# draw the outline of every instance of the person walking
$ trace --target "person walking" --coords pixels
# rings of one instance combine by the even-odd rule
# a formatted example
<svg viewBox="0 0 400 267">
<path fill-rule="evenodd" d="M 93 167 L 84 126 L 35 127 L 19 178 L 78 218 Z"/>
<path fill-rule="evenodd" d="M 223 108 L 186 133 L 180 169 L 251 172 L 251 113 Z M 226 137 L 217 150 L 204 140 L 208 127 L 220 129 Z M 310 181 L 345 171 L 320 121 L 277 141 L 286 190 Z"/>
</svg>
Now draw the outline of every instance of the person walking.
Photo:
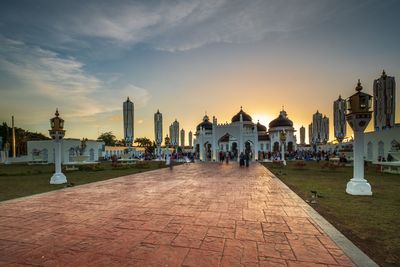
<svg viewBox="0 0 400 267">
<path fill-rule="evenodd" d="M 245 161 L 244 156 L 243 152 L 241 152 L 239 158 L 240 167 L 244 166 L 244 159 Z"/>
<path fill-rule="evenodd" d="M 244 159 L 245 159 L 245 163 L 246 167 L 249 167 L 249 163 L 250 157 L 249 153 L 246 153 Z"/>
</svg>

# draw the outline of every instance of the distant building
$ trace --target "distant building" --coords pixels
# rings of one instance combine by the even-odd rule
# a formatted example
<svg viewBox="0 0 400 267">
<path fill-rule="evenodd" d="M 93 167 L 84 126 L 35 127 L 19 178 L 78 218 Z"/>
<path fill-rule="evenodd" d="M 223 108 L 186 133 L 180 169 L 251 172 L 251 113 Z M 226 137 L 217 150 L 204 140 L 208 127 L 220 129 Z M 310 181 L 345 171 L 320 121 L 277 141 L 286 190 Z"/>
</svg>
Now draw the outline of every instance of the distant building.
<svg viewBox="0 0 400 267">
<path fill-rule="evenodd" d="M 83 141 L 79 139 L 67 138 L 61 140 L 61 162 L 64 163 L 76 162 L 78 158 L 86 162 L 97 162 L 100 157 L 104 156 L 103 153 L 105 153 L 105 144 L 103 141 L 87 140 Z M 27 141 L 27 148 L 28 154 L 25 158 L 26 162 L 31 162 L 32 164 L 47 163 L 54 163 L 55 158 L 54 141 L 52 140 L 39 140 L 35 141 Z"/>
<path fill-rule="evenodd" d="M 335 100 L 333 105 L 334 123 L 334 130 L 335 138 L 340 142 L 342 142 L 346 135 L 346 100 L 341 98 L 340 94 L 339 97 L 336 101 Z"/>
<path fill-rule="evenodd" d="M 133 144 L 134 138 L 134 105 L 132 101 L 130 101 L 129 96 L 126 101 L 123 104 L 123 123 L 124 137 L 125 141 L 128 146 Z"/>
<path fill-rule="evenodd" d="M 375 80 L 373 85 L 374 117 L 374 127 L 376 131 L 380 131 L 385 129 L 394 127 L 395 123 L 395 111 L 396 97 L 395 93 L 396 91 L 395 78 L 386 75 L 384 70 L 380 78 Z"/>
<path fill-rule="evenodd" d="M 157 147 L 157 152 L 156 150 L 157 155 L 160 155 L 161 152 L 160 147 L 163 140 L 163 129 L 162 114 L 161 114 L 158 109 L 157 111 L 154 115 L 154 126 L 155 136 L 155 140 Z"/>
<path fill-rule="evenodd" d="M 300 131 L 300 143 L 301 145 L 305 145 L 305 127 L 301 126 Z"/>
<path fill-rule="evenodd" d="M 329 138 L 329 120 L 325 115 L 323 116 L 318 110 L 313 116 L 313 120 L 311 126 L 312 130 L 312 134 L 310 144 L 314 144 L 316 145 L 321 144 L 325 144 L 328 142 Z"/>
<path fill-rule="evenodd" d="M 183 148 L 185 145 L 185 130 L 183 129 L 181 129 L 180 134 L 180 146 Z"/>
<path fill-rule="evenodd" d="M 193 135 L 192 131 L 189 131 L 188 137 L 189 147 L 193 147 Z"/>
<path fill-rule="evenodd" d="M 169 128 L 170 134 L 170 142 L 172 146 L 178 146 L 179 144 L 179 123 L 175 118 L 175 121 L 171 124 Z"/>
<path fill-rule="evenodd" d="M 308 127 L 309 143 L 310 145 L 313 144 L 313 125 L 311 122 Z"/>
</svg>

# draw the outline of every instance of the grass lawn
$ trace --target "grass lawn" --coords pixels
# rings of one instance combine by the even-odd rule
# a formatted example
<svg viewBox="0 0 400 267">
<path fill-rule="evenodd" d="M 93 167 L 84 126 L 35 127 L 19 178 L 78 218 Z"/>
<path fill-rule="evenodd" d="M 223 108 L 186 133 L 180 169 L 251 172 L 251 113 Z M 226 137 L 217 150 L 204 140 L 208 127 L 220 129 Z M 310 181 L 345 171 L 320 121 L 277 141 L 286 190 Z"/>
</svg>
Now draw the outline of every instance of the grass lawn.
<svg viewBox="0 0 400 267">
<path fill-rule="evenodd" d="M 263 164 L 304 200 L 311 199 L 311 190 L 315 190 L 323 196 L 317 200 L 317 204 L 310 205 L 376 262 L 381 266 L 399 266 L 400 262 L 400 175 L 379 173 L 374 166 L 367 167 L 365 175 L 372 188 L 373 196 L 350 196 L 345 191 L 347 182 L 352 178 L 353 167 L 341 167 L 336 169 L 320 168 L 325 162 L 309 162 L 303 167 L 297 166 L 295 162 L 288 162 L 287 167 L 280 167 L 273 164 Z"/>
<path fill-rule="evenodd" d="M 49 184 L 50 179 L 54 171 L 54 165 L 35 165 L 29 166 L 25 164 L 14 164 L 10 165 L 0 165 L 0 201 L 51 191 L 66 187 L 66 185 L 53 185 Z M 86 170 L 63 172 L 67 177 L 68 183 L 73 183 L 75 186 L 88 183 L 104 180 L 126 175 L 152 170 L 165 167 L 165 162 L 150 162 L 139 162 L 134 165 L 126 166 L 115 168 L 111 168 L 111 162 L 100 163 L 97 170 L 92 170 L 89 168 L 85 168 Z"/>
</svg>

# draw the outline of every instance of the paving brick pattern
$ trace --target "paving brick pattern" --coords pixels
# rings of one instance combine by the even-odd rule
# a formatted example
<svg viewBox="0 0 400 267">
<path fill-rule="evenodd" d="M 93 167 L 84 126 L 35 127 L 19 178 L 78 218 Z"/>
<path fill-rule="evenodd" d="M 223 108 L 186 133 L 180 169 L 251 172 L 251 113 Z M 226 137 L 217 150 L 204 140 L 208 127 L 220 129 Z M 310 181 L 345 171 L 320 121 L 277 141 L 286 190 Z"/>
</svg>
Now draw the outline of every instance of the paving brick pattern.
<svg viewBox="0 0 400 267">
<path fill-rule="evenodd" d="M 182 165 L 171 170 L 165 169 L 138 174 L 0 203 L 0 265 L 13 266 L 28 265 L 52 266 L 267 266 L 355 266 L 343 252 L 312 220 L 291 195 L 287 188 L 283 188 L 265 168 L 258 164 L 253 164 L 247 169 L 240 169 L 237 164 L 222 165 L 210 163 L 202 164 Z"/>
</svg>

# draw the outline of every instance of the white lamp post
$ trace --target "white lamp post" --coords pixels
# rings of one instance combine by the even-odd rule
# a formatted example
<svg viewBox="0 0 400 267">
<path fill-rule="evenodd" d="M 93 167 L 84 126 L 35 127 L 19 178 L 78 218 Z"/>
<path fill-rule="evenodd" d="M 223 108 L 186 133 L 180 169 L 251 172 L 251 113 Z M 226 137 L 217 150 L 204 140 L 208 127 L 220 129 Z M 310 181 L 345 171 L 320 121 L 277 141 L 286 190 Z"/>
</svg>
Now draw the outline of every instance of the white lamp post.
<svg viewBox="0 0 400 267">
<path fill-rule="evenodd" d="M 371 186 L 364 177 L 364 131 L 371 119 L 372 111 L 368 111 L 371 108 L 372 96 L 368 94 L 361 92 L 363 88 L 359 79 L 356 89 L 357 93 L 349 97 L 348 102 L 348 112 L 346 116 L 347 121 L 353 130 L 354 134 L 353 151 L 353 178 L 347 183 L 346 192 L 352 195 L 372 195 Z"/>
<path fill-rule="evenodd" d="M 285 130 L 281 130 L 283 131 L 280 131 L 280 135 L 281 147 L 281 155 L 282 153 L 281 159 L 284 165 L 286 166 L 285 155 L 285 146 L 286 138 L 286 134 Z"/>
<path fill-rule="evenodd" d="M 165 142 L 164 140 L 166 151 L 165 149 L 166 165 L 170 165 L 171 162 L 169 150 L 170 142 L 170 138 L 168 136 L 168 134 L 165 138 Z"/>
<path fill-rule="evenodd" d="M 48 131 L 50 135 L 54 141 L 55 153 L 55 172 L 51 178 L 50 180 L 50 184 L 60 184 L 67 183 L 67 181 L 66 176 L 62 173 L 61 164 L 61 142 L 65 134 L 65 130 L 63 130 L 64 125 L 64 121 L 63 119 L 59 117 L 59 113 L 57 108 L 55 115 L 57 116 L 50 120 L 51 124 L 51 130 Z"/>
</svg>

